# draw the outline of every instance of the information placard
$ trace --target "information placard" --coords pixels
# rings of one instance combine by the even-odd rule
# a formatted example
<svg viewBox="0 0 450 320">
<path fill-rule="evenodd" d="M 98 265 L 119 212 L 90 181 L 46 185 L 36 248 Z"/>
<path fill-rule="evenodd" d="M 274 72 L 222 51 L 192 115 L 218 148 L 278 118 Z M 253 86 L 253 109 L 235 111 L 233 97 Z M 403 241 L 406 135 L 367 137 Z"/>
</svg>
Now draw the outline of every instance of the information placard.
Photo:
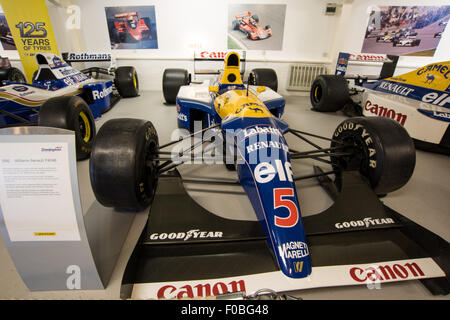
<svg viewBox="0 0 450 320">
<path fill-rule="evenodd" d="M 63 142 L 53 142 L 40 143 L 29 142 L 25 143 L 0 143 L 0 202 L 4 220 L 11 242 L 22 241 L 80 241 L 80 235 L 77 223 L 70 176 L 68 144 Z"/>
</svg>

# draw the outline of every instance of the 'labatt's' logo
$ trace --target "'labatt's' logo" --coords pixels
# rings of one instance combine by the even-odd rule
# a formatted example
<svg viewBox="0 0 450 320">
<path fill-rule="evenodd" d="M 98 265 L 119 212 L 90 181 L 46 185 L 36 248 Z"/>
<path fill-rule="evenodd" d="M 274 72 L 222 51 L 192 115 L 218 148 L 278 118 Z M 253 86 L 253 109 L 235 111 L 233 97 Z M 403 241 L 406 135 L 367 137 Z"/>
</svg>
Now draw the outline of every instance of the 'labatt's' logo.
<svg viewBox="0 0 450 320">
<path fill-rule="evenodd" d="M 244 138 L 247 138 L 257 134 L 273 134 L 281 136 L 282 134 L 280 130 L 272 127 L 266 126 L 263 127 L 259 126 L 254 126 L 256 127 L 247 128 L 243 130 L 244 134 Z"/>
<path fill-rule="evenodd" d="M 435 110 L 430 110 L 418 109 L 419 112 L 431 118 L 443 121 L 450 122 L 450 113 L 448 112 L 439 111 Z"/>
</svg>

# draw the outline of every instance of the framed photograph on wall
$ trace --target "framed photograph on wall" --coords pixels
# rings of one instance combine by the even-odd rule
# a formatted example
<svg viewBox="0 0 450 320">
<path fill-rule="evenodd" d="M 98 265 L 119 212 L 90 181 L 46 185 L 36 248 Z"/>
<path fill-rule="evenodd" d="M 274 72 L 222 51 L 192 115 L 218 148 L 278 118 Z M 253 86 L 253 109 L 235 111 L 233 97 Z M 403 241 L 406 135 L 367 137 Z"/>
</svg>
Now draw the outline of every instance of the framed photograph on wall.
<svg viewBox="0 0 450 320">
<path fill-rule="evenodd" d="M 282 46 L 285 22 L 286 8 L 286 4 L 229 4 L 228 11 L 227 36 L 227 49 L 258 50 L 282 50 Z"/>
<path fill-rule="evenodd" d="M 373 7 L 370 15 L 361 52 L 366 53 L 376 53 L 408 56 L 433 56 L 448 22 L 450 15 L 450 6 L 380 6 L 378 7 Z"/>
<path fill-rule="evenodd" d="M 110 41 L 112 49 L 158 49 L 157 29 L 156 25 L 155 6 L 122 6 L 118 7 L 105 7 L 105 10 L 107 21 Z"/>
</svg>

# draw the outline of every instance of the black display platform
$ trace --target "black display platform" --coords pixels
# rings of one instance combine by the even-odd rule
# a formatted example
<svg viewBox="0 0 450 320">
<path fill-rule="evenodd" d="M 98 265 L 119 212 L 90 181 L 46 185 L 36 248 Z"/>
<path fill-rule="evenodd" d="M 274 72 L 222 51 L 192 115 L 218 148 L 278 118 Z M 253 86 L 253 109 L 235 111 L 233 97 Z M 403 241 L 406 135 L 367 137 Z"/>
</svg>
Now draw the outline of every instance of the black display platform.
<svg viewBox="0 0 450 320">
<path fill-rule="evenodd" d="M 186 193 L 180 175 L 175 170 L 172 177 L 161 178 L 156 196 L 151 207 L 148 222 L 126 268 L 122 283 L 121 298 L 129 298 L 133 284 L 140 283 L 210 279 L 256 274 L 279 270 L 275 259 L 266 241 L 266 237 L 258 221 L 241 221 L 226 219 L 213 214 L 199 205 Z M 304 227 L 307 237 L 313 267 L 364 264 L 431 257 L 444 272 L 446 277 L 427 279 L 421 279 L 422 283 L 435 295 L 450 293 L 450 247 L 448 242 L 386 206 L 377 197 L 358 172 L 344 172 L 342 176 L 343 186 L 341 192 L 337 192 L 332 182 L 326 177 L 322 177 L 318 180 L 334 200 L 334 205 L 321 213 L 303 218 Z"/>
</svg>

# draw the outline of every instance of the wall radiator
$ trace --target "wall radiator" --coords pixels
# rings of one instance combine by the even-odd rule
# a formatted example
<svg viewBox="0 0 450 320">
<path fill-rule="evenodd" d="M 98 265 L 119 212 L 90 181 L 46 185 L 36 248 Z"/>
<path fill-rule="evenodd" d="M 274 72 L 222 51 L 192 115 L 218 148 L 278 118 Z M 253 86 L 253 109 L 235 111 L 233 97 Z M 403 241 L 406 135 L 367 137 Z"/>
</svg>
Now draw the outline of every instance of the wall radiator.
<svg viewBox="0 0 450 320">
<path fill-rule="evenodd" d="M 314 80 L 318 75 L 322 74 L 326 74 L 326 66 L 323 64 L 311 64 L 309 65 L 303 64 L 290 65 L 289 76 L 287 90 L 309 91 Z"/>
</svg>

